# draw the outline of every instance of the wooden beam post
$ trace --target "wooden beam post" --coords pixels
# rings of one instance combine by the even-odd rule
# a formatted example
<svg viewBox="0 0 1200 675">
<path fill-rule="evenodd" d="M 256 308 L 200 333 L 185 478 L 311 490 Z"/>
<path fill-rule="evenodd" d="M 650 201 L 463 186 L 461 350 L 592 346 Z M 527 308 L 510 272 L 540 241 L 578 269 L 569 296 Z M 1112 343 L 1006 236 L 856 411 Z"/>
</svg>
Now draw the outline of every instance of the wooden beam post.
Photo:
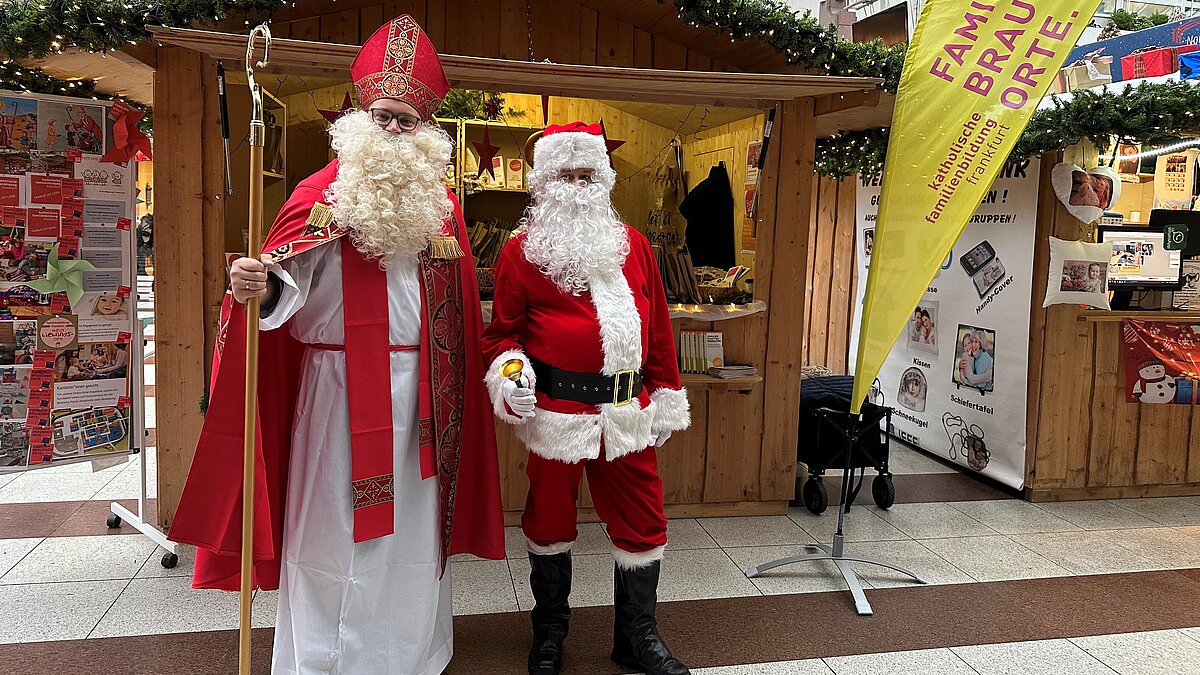
<svg viewBox="0 0 1200 675">
<path fill-rule="evenodd" d="M 203 132 L 205 109 L 201 55 L 194 50 L 166 46 L 158 50 L 158 67 L 154 82 L 156 167 L 170 167 L 156 186 L 157 211 L 160 217 L 156 235 L 156 365 L 161 379 L 172 385 L 160 388 L 156 397 L 157 419 L 166 423 L 158 427 L 158 525 L 169 528 L 188 472 L 203 419 L 199 406 L 206 386 L 206 360 L 203 235 L 204 221 L 204 153 Z"/>
<path fill-rule="evenodd" d="M 783 102 L 772 146 L 778 147 L 778 186 L 773 223 L 767 228 L 767 218 L 760 227 L 758 246 L 760 254 L 770 252 L 760 264 L 755 277 L 768 276 L 767 294 L 756 279 L 756 293 L 767 300 L 769 309 L 766 361 L 764 371 L 765 398 L 761 469 L 761 500 L 788 499 L 794 497 L 796 454 L 799 419 L 799 391 L 805 331 L 803 306 L 807 282 L 807 264 L 815 172 L 814 101 L 810 97 Z"/>
</svg>

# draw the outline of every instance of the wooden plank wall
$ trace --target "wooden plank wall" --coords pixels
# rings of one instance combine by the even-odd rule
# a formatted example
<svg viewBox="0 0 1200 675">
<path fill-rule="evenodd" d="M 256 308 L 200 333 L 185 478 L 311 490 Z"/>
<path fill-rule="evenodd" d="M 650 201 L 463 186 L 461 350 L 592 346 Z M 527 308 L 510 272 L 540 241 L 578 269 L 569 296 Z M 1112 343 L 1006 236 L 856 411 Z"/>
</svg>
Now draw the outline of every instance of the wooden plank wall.
<svg viewBox="0 0 1200 675">
<path fill-rule="evenodd" d="M 532 41 L 533 60 L 550 59 L 557 63 L 658 68 L 662 69 L 734 71 L 738 69 L 687 48 L 660 35 L 641 30 L 620 18 L 571 2 L 554 2 L 550 0 L 531 0 L 532 32 L 522 3 L 496 3 L 479 0 L 392 0 L 384 3 L 343 10 L 335 3 L 321 9 L 323 14 L 272 23 L 274 36 L 358 45 L 386 21 L 402 13 L 410 13 L 424 28 L 441 53 L 522 60 L 530 60 L 530 45 Z"/>
<path fill-rule="evenodd" d="M 1074 305 L 1056 305 L 1043 309 L 1037 300 L 1044 296 L 1049 268 L 1048 237 L 1079 241 L 1082 228 L 1055 197 L 1049 182 L 1056 157 L 1043 159 L 1035 266 L 1030 345 L 1030 389 L 1027 438 L 1027 494 L 1035 501 L 1200 494 L 1200 415 L 1189 406 L 1132 404 L 1125 401 L 1120 321 L 1092 321 L 1087 311 Z"/>
<path fill-rule="evenodd" d="M 804 364 L 825 366 L 836 374 L 848 374 L 848 358 L 857 280 L 855 235 L 856 181 L 852 178 L 840 181 L 819 177 L 814 184 L 814 206 L 809 234 L 808 261 L 808 280 L 805 297 L 806 335 L 803 351 Z"/>
<path fill-rule="evenodd" d="M 160 366 L 160 381 L 174 383 L 169 387 L 162 387 L 157 396 L 157 419 L 171 422 L 157 426 L 159 467 L 158 516 L 160 526 L 169 527 L 189 468 L 202 422 L 201 401 L 206 391 L 219 303 L 224 290 L 223 263 L 219 262 L 224 243 L 215 224 L 225 219 L 221 194 L 223 175 L 204 171 L 204 167 L 215 167 L 218 173 L 223 165 L 216 153 L 221 148 L 213 78 L 208 76 L 215 65 L 195 51 L 167 47 L 159 49 L 154 91 L 159 111 L 155 132 L 160 167 L 173 167 L 172 180 L 158 181 L 156 196 L 158 213 L 172 213 L 170 225 L 156 231 L 156 261 L 160 274 L 156 280 L 157 313 L 156 358 Z M 160 271 L 171 270 L 167 278 Z M 170 278 L 171 283 L 157 283 Z"/>
</svg>

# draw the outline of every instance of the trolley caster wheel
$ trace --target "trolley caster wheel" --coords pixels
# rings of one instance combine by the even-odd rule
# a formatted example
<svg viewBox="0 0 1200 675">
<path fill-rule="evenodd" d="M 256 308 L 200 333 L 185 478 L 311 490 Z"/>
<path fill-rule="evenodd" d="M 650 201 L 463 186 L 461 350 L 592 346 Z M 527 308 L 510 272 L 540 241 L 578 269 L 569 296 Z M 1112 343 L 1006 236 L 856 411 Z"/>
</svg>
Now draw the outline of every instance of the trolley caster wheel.
<svg viewBox="0 0 1200 675">
<path fill-rule="evenodd" d="M 872 486 L 872 493 L 873 499 L 877 506 L 882 509 L 888 509 L 895 504 L 895 489 L 892 476 L 889 474 L 879 474 L 873 479 Z"/>
<path fill-rule="evenodd" d="M 112 514 L 108 516 L 106 524 L 109 529 L 116 529 L 121 527 L 122 521 L 121 517 L 115 514 Z"/>
<path fill-rule="evenodd" d="M 824 483 L 818 479 L 810 477 L 803 487 L 802 496 L 804 504 L 809 511 L 818 516 L 828 508 L 828 497 L 827 490 Z"/>
<path fill-rule="evenodd" d="M 172 569 L 176 567 L 178 563 L 178 554 L 168 552 L 163 555 L 161 562 L 162 567 L 168 569 Z"/>
</svg>

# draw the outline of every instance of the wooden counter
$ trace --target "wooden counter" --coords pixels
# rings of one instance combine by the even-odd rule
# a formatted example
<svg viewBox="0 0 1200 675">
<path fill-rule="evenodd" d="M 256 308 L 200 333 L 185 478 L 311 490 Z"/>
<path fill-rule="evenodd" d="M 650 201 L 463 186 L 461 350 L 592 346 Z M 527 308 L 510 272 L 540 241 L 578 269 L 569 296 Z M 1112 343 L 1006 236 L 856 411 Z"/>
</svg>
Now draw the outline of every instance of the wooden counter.
<svg viewBox="0 0 1200 675">
<path fill-rule="evenodd" d="M 1048 236 L 1079 240 L 1081 224 L 1066 212 L 1046 183 L 1054 161 L 1045 160 L 1039 208 L 1038 243 L 1036 247 L 1030 349 L 1026 493 L 1032 501 L 1192 495 L 1200 495 L 1200 407 L 1180 405 L 1152 405 L 1127 402 L 1124 390 L 1121 325 L 1123 319 L 1200 322 L 1200 313 L 1167 311 L 1134 311 L 1112 312 L 1083 309 L 1074 305 L 1055 305 L 1045 309 L 1040 307 L 1048 277 Z"/>
</svg>

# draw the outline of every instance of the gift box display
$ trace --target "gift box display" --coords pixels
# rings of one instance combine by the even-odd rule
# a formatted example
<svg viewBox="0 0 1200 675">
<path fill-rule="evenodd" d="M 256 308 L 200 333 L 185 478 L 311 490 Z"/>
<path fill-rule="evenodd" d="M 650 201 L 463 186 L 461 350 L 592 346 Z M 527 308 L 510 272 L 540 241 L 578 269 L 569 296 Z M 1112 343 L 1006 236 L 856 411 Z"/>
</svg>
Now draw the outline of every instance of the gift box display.
<svg viewBox="0 0 1200 675">
<path fill-rule="evenodd" d="M 1113 79 L 1111 72 L 1114 57 L 1108 56 L 1100 56 L 1098 52 L 1094 52 L 1068 66 L 1061 69 L 1052 87 L 1052 93 L 1062 93 L 1095 87 L 1112 83 Z"/>
<path fill-rule="evenodd" d="M 1179 70 L 1179 55 L 1199 50 L 1200 45 L 1181 45 L 1168 47 L 1148 47 L 1121 58 L 1122 72 L 1126 79 L 1137 79 L 1169 75 Z"/>
</svg>

